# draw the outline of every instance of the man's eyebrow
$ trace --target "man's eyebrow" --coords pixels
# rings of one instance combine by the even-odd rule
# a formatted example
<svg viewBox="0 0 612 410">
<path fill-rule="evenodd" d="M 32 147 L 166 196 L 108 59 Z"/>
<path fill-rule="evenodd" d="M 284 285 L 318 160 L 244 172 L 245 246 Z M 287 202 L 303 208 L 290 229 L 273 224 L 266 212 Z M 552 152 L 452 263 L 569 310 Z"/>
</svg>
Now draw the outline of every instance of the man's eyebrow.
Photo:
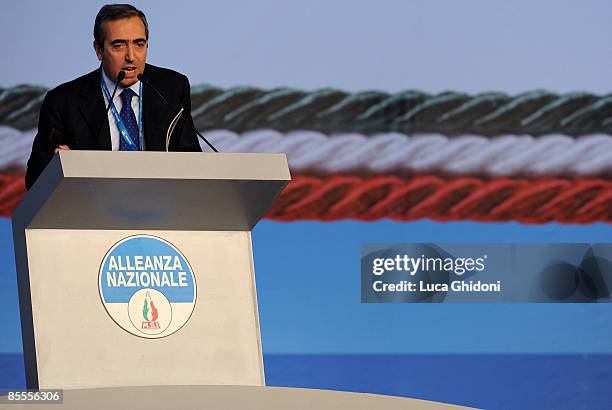
<svg viewBox="0 0 612 410">
<path fill-rule="evenodd" d="M 110 42 L 111 45 L 120 44 L 127 44 L 128 42 L 128 40 L 124 39 L 117 39 Z M 146 42 L 147 41 L 146 38 L 139 38 L 132 40 L 132 43 Z"/>
</svg>

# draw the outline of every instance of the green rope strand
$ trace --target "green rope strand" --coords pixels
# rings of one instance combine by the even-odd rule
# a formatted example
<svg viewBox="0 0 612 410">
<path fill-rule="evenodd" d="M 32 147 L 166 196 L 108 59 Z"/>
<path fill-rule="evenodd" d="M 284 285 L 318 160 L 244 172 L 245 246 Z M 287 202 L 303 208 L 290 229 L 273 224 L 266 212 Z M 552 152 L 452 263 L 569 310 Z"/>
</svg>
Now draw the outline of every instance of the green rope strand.
<svg viewBox="0 0 612 410">
<path fill-rule="evenodd" d="M 385 132 L 433 132 L 451 135 L 468 133 L 489 136 L 511 133 L 537 135 L 557 133 L 575 136 L 594 133 L 612 133 L 612 95 L 599 96 L 582 92 L 559 94 L 538 90 L 511 96 L 497 92 L 488 92 L 470 96 L 464 93 L 448 92 L 433 95 L 413 90 L 392 94 L 376 91 L 351 93 L 329 88 L 309 92 L 288 88 L 265 90 L 252 87 L 237 87 L 225 89 L 204 85 L 192 87 L 192 114 L 196 127 L 201 130 L 214 129 L 228 129 L 236 132 L 264 128 L 286 131 L 301 129 L 313 130 L 325 133 L 342 132 L 355 132 L 366 134 Z M 24 85 L 0 90 L 0 124 L 7 125 L 23 130 L 35 127 L 41 103 L 46 92 L 45 88 Z"/>
</svg>

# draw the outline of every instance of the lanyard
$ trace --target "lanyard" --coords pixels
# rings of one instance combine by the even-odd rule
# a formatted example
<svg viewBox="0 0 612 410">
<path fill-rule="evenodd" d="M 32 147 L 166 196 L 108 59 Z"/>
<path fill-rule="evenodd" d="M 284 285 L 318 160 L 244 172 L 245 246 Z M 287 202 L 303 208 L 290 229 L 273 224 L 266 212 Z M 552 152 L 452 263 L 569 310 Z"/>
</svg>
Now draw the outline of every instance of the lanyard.
<svg viewBox="0 0 612 410">
<path fill-rule="evenodd" d="M 122 137 L 132 151 L 138 150 L 135 144 L 132 140 L 127 129 L 115 107 L 114 102 L 111 101 L 111 96 L 103 78 L 102 69 L 100 67 L 100 79 L 103 90 L 107 100 L 111 102 L 111 110 L 115 119 L 117 126 Z M 142 106 L 142 82 L 140 82 L 139 101 L 139 123 L 138 121 L 139 129 L 139 137 L 140 147 L 143 151 L 144 145 L 142 118 L 143 113 Z"/>
</svg>

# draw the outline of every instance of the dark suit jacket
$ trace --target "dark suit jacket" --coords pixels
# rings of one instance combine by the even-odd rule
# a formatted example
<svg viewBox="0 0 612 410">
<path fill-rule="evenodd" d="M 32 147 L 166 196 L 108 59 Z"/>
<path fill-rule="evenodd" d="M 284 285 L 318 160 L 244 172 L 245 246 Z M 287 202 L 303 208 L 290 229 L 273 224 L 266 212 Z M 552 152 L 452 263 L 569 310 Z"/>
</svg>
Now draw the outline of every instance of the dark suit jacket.
<svg viewBox="0 0 612 410">
<path fill-rule="evenodd" d="M 30 188 L 52 158 L 56 147 L 63 144 L 68 145 L 71 149 L 84 150 L 111 150 L 110 130 L 100 83 L 100 68 L 92 72 L 67 83 L 63 84 L 48 92 L 41 107 L 38 125 L 38 132 L 34 140 L 32 152 L 27 165 L 26 180 L 26 189 Z M 167 106 L 151 87 L 144 83 L 142 94 L 145 149 L 149 151 L 165 151 L 166 131 L 173 118 L 181 107 L 186 109 L 173 132 L 169 148 L 172 151 L 201 151 L 196 135 L 188 122 L 193 123 L 191 115 L 190 85 L 187 77 L 174 71 L 146 64 L 145 73 L 151 84 L 155 86 L 165 98 L 169 106 Z"/>
</svg>

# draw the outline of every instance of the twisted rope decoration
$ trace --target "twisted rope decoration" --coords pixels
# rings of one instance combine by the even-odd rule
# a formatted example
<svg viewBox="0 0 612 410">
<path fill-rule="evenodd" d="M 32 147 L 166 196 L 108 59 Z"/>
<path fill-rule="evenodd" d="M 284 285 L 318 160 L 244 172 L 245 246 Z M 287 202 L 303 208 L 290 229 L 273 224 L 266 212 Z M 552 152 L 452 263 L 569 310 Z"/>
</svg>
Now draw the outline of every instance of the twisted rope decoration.
<svg viewBox="0 0 612 410">
<path fill-rule="evenodd" d="M 585 179 L 573 180 L 544 178 L 535 180 L 513 179 L 501 179 L 487 180 L 464 177 L 448 179 L 432 176 L 421 176 L 404 179 L 393 176 L 366 178 L 351 176 L 336 176 L 325 178 L 297 175 L 275 202 L 266 217 L 277 221 L 310 220 L 331 221 L 345 219 L 369 221 L 385 218 L 401 221 L 406 221 L 427 218 L 442 221 L 458 220 L 493 221 L 505 221 L 514 220 L 526 223 L 544 223 L 553 221 L 568 223 L 612 222 L 612 182 L 599 179 Z M 14 175 L 0 174 L 0 216 L 9 216 L 25 193 L 23 174 Z"/>
<path fill-rule="evenodd" d="M 250 87 L 235 87 L 226 90 L 206 85 L 192 88 L 192 113 L 197 129 L 228 129 L 236 132 L 264 128 L 286 131 L 298 129 L 314 130 L 325 133 L 352 132 L 367 134 L 382 132 L 399 132 L 404 133 L 425 132 L 442 133 L 446 135 L 471 134 L 490 136 L 508 133 L 539 135 L 556 133 L 574 136 L 595 133 L 612 133 L 612 95 L 599 96 L 582 92 L 556 94 L 545 91 L 532 91 L 514 96 L 496 92 L 481 93 L 473 96 L 456 92 L 446 92 L 433 95 L 418 91 L 408 91 L 392 94 L 376 91 L 351 93 L 329 88 L 309 92 L 288 88 L 266 90 Z M 35 127 L 39 109 L 46 90 L 40 87 L 19 86 L 0 90 L 0 123 L 23 130 Z"/>
<path fill-rule="evenodd" d="M 38 122 L 38 115 L 45 95 L 47 91 L 44 87 L 21 85 L 7 89 L 0 89 L 0 124 L 10 125 L 18 129 L 23 130 L 36 127 Z"/>
<path fill-rule="evenodd" d="M 554 221 L 565 223 L 588 223 L 598 221 L 612 222 L 612 182 L 598 179 L 573 180 L 553 179 L 524 180 L 518 179 L 505 179 L 486 180 L 464 177 L 447 180 L 433 176 L 426 176 L 403 179 L 391 175 L 364 179 L 350 176 L 337 176 L 325 179 L 298 175 L 289 185 L 267 214 L 268 218 L 283 221 L 302 219 L 330 221 L 344 219 L 353 219 L 369 221 L 385 218 L 404 221 L 426 218 L 443 221 L 468 219 L 478 221 L 502 221 L 515 220 L 526 223 L 544 223 Z"/>
<path fill-rule="evenodd" d="M 556 94 L 535 91 L 512 97 L 499 93 L 486 93 L 473 96 L 451 92 L 434 95 L 411 91 L 392 95 L 375 91 L 350 94 L 338 90 L 324 89 L 309 93 L 285 88 L 266 91 L 247 87 L 226 90 L 204 86 L 192 88 L 193 114 L 198 128 L 211 130 L 212 139 L 222 143 L 227 151 L 288 152 L 293 170 L 318 176 L 298 175 L 278 199 L 267 217 L 279 220 L 311 219 L 326 220 L 350 219 L 371 220 L 386 218 L 401 220 L 417 219 L 498 221 L 513 220 L 529 223 L 561 222 L 566 223 L 612 222 L 612 181 L 593 177 L 610 177 L 610 135 L 584 135 L 612 131 L 612 96 L 597 96 L 585 93 Z M 45 90 L 39 87 L 22 86 L 0 91 L 0 122 L 22 130 L 34 127 Z M 0 175 L 0 214 L 8 216 L 23 194 L 23 176 Z M 8 145 L 13 150 L 0 159 L 4 169 L 23 166 L 30 137 Z M 2 138 L 18 138 L 34 131 L 19 134 L 14 129 Z M 286 131 L 296 129 L 312 130 L 283 135 L 274 130 Z M 239 135 L 231 132 L 268 128 Z M 501 135 L 505 133 L 530 134 L 538 138 L 521 135 Z M 397 174 L 369 177 L 368 173 Z M 461 135 L 475 132 L 484 136 Z M 354 132 L 347 135 L 333 135 L 341 132 Z M 570 176 L 577 179 L 549 178 Z M 536 179 L 508 178 L 528 176 Z M 427 135 L 416 135 L 420 132 L 435 133 Z M 567 135 L 544 135 L 560 132 Z M 411 175 L 415 173 L 440 175 Z"/>
<path fill-rule="evenodd" d="M 4 147 L 2 151 L 0 151 L 0 169 L 4 169 L 14 167 L 18 167 L 25 168 L 30 155 L 36 130 L 34 129 L 22 132 L 13 128 L 0 126 L 0 144 Z"/>
<path fill-rule="evenodd" d="M 21 201 L 26 192 L 25 189 L 24 174 L 22 172 L 15 174 L 0 174 L 0 216 L 5 217 L 9 217 L 13 214 L 14 209 Z"/>
<path fill-rule="evenodd" d="M 313 131 L 295 131 L 285 134 L 272 130 L 260 130 L 247 132 L 241 135 L 225 130 L 212 130 L 207 132 L 207 138 L 223 152 L 286 152 L 292 172 L 328 175 L 333 174 L 434 174 L 454 176 L 522 177 L 612 177 L 612 135 L 593 135 L 574 138 L 562 135 L 550 135 L 539 137 L 506 135 L 492 138 L 477 136 L 463 136 L 451 138 L 438 134 L 423 134 L 412 136 L 396 133 L 378 134 L 368 137 L 361 134 L 341 134 L 329 136 Z M 0 144 L 6 148 L 0 152 L 0 169 L 16 166 L 25 167 L 36 130 L 20 131 L 13 128 L 0 126 Z"/>
<path fill-rule="evenodd" d="M 314 131 L 296 131 L 285 134 L 272 130 L 260 130 L 247 132 L 241 135 L 225 130 L 212 130 L 207 132 L 207 136 L 222 152 L 283 152 L 287 154 L 291 170 L 300 173 L 337 174 L 357 173 L 374 174 L 420 174 L 469 175 L 493 177 L 517 177 L 566 176 L 575 177 L 612 175 L 612 137 L 608 135 L 592 135 L 575 138 L 562 135 L 548 135 L 539 137 L 507 135 L 491 138 L 470 135 L 451 138 L 438 134 L 425 134 L 410 136 L 397 133 L 378 134 L 368 137 L 361 134 L 338 134 L 330 137 Z"/>
</svg>

